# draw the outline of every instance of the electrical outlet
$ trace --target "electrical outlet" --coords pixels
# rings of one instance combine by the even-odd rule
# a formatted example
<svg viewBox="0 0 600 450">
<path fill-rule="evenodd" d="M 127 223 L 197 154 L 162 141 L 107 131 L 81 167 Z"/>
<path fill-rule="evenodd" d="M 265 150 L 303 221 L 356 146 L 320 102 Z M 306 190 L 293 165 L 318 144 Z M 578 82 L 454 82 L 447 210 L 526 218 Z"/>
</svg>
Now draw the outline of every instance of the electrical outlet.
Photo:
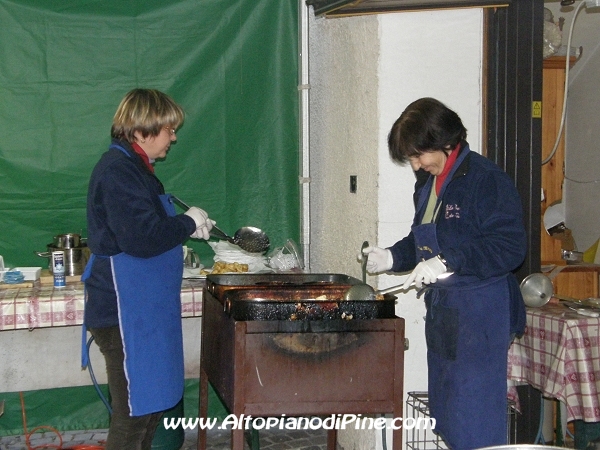
<svg viewBox="0 0 600 450">
<path fill-rule="evenodd" d="M 350 178 L 350 193 L 356 193 L 357 191 L 357 176 L 355 175 L 351 175 Z"/>
</svg>

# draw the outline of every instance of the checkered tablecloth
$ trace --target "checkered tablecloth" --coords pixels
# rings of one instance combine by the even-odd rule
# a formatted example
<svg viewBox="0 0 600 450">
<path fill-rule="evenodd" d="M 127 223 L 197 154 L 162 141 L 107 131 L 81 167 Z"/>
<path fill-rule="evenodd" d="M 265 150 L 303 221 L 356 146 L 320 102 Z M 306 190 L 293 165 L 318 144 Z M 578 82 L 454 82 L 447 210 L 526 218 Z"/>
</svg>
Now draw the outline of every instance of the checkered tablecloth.
<svg viewBox="0 0 600 450">
<path fill-rule="evenodd" d="M 580 315 L 561 304 L 548 304 L 540 308 L 527 308 L 527 327 L 523 337 L 515 340 L 509 351 L 508 360 L 508 379 L 527 383 L 539 390 L 546 396 L 554 398 L 566 404 L 567 410 L 567 420 L 583 420 L 589 422 L 600 422 L 600 318 L 592 318 Z"/>
<path fill-rule="evenodd" d="M 83 323 L 84 299 L 84 285 L 80 282 L 68 283 L 66 287 L 60 288 L 37 285 L 33 287 L 12 289 L 8 288 L 0 289 L 0 330 L 31 329 L 46 327 L 53 327 L 79 325 Z M 202 307 L 202 290 L 205 284 L 204 280 L 183 280 L 181 292 L 182 317 L 193 317 L 201 315 Z"/>
</svg>

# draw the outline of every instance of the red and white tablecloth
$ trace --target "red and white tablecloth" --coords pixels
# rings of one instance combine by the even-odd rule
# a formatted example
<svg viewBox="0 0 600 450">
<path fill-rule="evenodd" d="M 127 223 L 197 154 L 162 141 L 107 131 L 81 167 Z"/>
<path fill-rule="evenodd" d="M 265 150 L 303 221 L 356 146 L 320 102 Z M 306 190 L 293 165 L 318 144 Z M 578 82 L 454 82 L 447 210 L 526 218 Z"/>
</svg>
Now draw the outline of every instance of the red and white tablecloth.
<svg viewBox="0 0 600 450">
<path fill-rule="evenodd" d="M 544 396 L 555 398 L 566 404 L 567 410 L 567 420 L 583 420 L 589 422 L 600 422 L 600 318 L 593 318 L 581 315 L 568 309 L 563 304 L 548 304 L 540 308 L 527 308 L 527 327 L 523 337 L 514 341 L 508 353 L 508 379 L 516 381 L 525 382 L 542 392 Z"/>
<path fill-rule="evenodd" d="M 11 289 L 7 288 L 0 289 L 0 330 L 31 329 L 46 327 L 53 327 L 79 325 L 83 323 L 84 299 L 84 285 L 80 282 L 68 283 L 66 287 L 60 288 L 37 285 L 33 287 Z M 202 290 L 205 284 L 204 280 L 183 280 L 181 292 L 182 317 L 193 317 L 201 315 L 202 305 Z"/>
</svg>

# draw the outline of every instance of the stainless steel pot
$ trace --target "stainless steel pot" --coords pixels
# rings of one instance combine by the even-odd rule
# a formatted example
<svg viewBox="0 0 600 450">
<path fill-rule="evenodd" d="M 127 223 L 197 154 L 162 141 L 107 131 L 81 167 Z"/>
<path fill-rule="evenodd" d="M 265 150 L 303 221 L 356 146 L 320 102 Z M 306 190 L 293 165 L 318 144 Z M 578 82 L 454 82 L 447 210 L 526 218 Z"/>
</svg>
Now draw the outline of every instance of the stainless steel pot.
<svg viewBox="0 0 600 450">
<path fill-rule="evenodd" d="M 86 238 L 82 238 L 80 234 L 72 233 L 68 233 L 64 234 L 60 234 L 53 237 L 54 241 L 53 245 L 60 249 L 67 249 L 79 247 L 84 243 L 85 239 Z"/>
<path fill-rule="evenodd" d="M 49 262 L 48 266 L 50 273 L 53 273 L 52 263 L 50 264 L 52 252 L 55 251 L 63 251 L 65 256 L 64 260 L 65 266 L 65 275 L 70 276 L 82 275 L 90 255 L 90 250 L 84 242 L 82 245 L 72 248 L 59 247 L 53 244 L 47 244 L 47 252 L 35 252 L 38 256 L 48 258 Z"/>
<path fill-rule="evenodd" d="M 505 445 L 485 447 L 478 449 L 481 450 L 563 450 L 568 447 L 561 447 L 544 445 L 524 444 L 514 444 L 512 445 Z"/>
</svg>

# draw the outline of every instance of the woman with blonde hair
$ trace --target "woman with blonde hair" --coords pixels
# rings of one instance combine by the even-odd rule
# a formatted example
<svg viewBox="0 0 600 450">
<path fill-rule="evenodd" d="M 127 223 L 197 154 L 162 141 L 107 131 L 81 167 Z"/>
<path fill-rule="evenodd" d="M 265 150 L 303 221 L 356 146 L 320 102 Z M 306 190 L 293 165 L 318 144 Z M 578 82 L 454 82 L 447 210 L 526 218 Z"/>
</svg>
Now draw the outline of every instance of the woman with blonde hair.
<svg viewBox="0 0 600 450">
<path fill-rule="evenodd" d="M 126 94 L 115 113 L 111 130 L 112 142 L 92 171 L 87 199 L 88 245 L 92 254 L 82 279 L 85 283 L 86 295 L 84 334 L 89 330 L 105 358 L 112 410 L 106 450 L 150 449 L 155 431 L 163 411 L 174 407 L 184 395 L 184 372 L 180 293 L 183 265 L 182 243 L 189 238 L 207 239 L 214 223 L 202 209 L 194 207 L 177 216 L 171 199 L 154 173 L 155 160 L 165 158 L 172 142 L 176 141 L 176 130 L 184 121 L 183 109 L 164 93 L 151 89 L 135 89 Z"/>
</svg>

